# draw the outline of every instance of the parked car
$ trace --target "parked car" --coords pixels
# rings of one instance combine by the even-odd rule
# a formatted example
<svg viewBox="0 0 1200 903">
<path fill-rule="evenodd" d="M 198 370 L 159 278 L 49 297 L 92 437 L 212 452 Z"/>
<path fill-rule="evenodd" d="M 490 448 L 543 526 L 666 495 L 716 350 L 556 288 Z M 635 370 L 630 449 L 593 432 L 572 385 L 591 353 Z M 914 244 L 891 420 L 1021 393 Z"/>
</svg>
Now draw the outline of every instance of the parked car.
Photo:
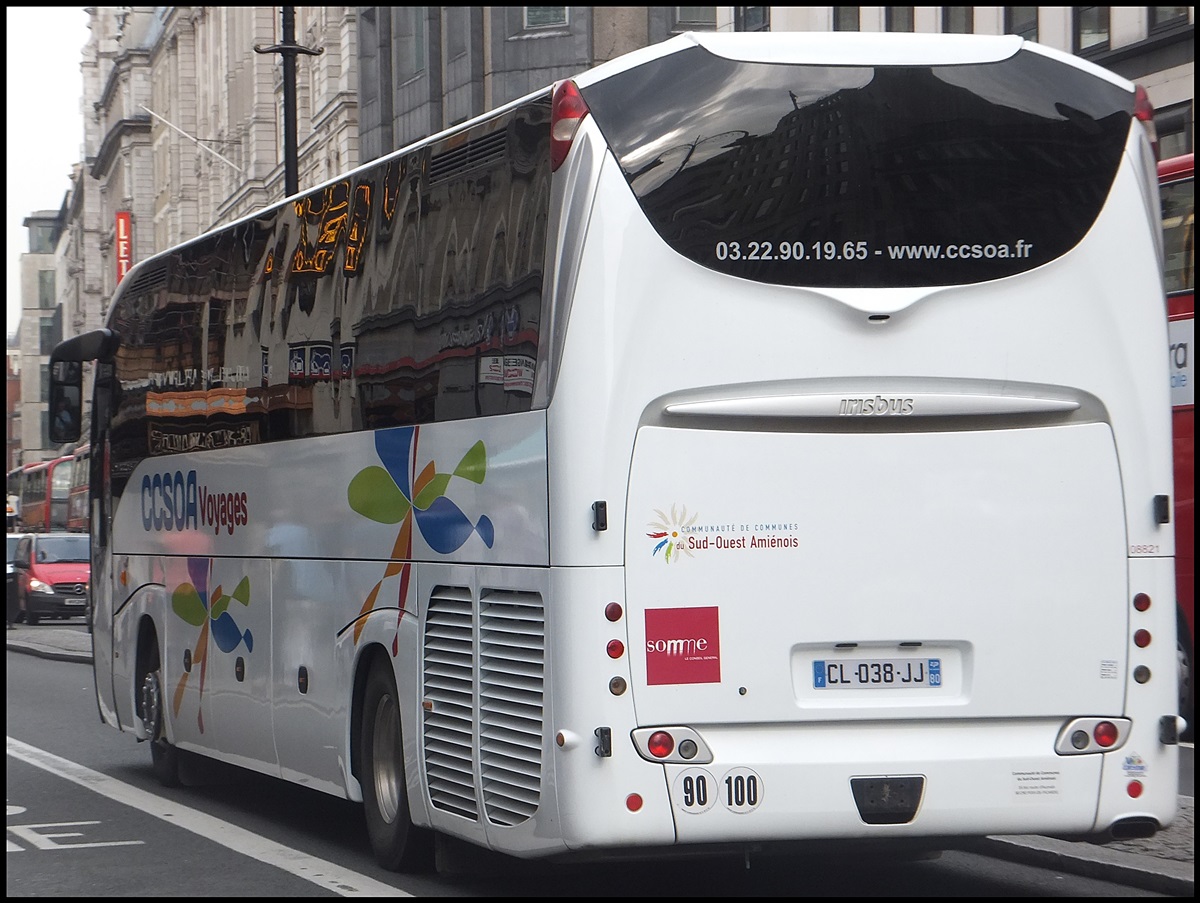
<svg viewBox="0 0 1200 903">
<path fill-rule="evenodd" d="M 17 588 L 17 578 L 14 566 L 15 554 L 21 534 L 13 533 L 7 533 L 6 589 L 6 602 L 7 606 L 6 615 L 7 625 L 11 628 L 17 621 L 20 609 Z"/>
<path fill-rule="evenodd" d="M 27 624 L 35 625 L 43 618 L 86 617 L 90 586 L 90 539 L 87 534 L 60 532 L 20 535 L 14 557 L 14 564 L 17 574 L 17 593 L 19 604 L 19 615 Z"/>
</svg>

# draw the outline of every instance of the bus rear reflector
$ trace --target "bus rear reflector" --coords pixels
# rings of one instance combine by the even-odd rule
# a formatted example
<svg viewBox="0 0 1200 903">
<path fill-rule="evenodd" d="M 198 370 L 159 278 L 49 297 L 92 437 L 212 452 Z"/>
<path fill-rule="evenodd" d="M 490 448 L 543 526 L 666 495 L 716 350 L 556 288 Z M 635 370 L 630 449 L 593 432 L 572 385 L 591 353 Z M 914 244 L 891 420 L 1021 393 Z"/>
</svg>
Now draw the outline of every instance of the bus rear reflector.
<svg viewBox="0 0 1200 903">
<path fill-rule="evenodd" d="M 569 80 L 564 80 L 557 85 L 553 93 L 551 115 L 551 171 L 557 170 L 569 151 L 579 125 L 589 111 L 587 106 L 574 83 Z"/>
</svg>

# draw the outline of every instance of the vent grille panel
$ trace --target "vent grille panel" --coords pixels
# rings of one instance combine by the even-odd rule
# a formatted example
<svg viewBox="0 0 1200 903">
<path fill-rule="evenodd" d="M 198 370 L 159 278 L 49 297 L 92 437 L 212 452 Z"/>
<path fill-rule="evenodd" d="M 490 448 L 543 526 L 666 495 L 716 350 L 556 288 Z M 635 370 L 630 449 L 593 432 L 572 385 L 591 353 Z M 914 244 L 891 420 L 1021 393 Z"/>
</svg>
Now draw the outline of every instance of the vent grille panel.
<svg viewBox="0 0 1200 903">
<path fill-rule="evenodd" d="M 543 728 L 545 624 L 542 600 L 537 594 L 493 591 L 485 594 L 481 603 L 480 635 L 481 771 L 485 812 L 492 823 L 512 826 L 527 820 L 536 813 L 540 797 Z"/>
<path fill-rule="evenodd" d="M 430 183 L 435 183 L 459 176 L 473 170 L 487 168 L 505 160 L 507 156 L 507 132 L 502 130 L 489 135 L 469 141 L 458 147 L 433 156 L 430 162 L 429 179 Z"/>
<path fill-rule="evenodd" d="M 515 827 L 533 817 L 540 803 L 544 717 L 545 618 L 542 597 L 536 593 L 484 590 L 477 607 L 468 588 L 439 586 L 431 594 L 424 629 L 424 673 L 423 748 L 431 803 L 435 809 L 478 821 L 481 809 L 477 788 L 482 788 L 482 810 L 490 823 Z"/>
<path fill-rule="evenodd" d="M 473 775 L 474 720 L 473 635 L 473 609 L 470 591 L 459 587 L 437 587 L 431 595 L 424 633 L 424 698 L 433 703 L 432 709 L 424 708 L 423 737 L 426 769 L 432 806 L 477 821 L 479 811 Z"/>
</svg>

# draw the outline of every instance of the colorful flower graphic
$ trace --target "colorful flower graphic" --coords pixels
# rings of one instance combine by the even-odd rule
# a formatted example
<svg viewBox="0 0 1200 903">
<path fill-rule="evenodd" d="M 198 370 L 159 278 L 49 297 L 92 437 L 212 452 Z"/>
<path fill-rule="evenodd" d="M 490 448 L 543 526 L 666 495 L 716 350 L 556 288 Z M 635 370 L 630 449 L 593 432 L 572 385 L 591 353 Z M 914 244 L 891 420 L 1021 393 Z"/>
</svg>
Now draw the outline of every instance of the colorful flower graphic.
<svg viewBox="0 0 1200 903">
<path fill-rule="evenodd" d="M 248 653 L 253 651 L 253 636 L 249 629 L 242 631 L 229 611 L 230 602 L 236 600 L 244 606 L 250 605 L 250 579 L 244 576 L 231 595 L 225 594 L 221 585 L 217 585 L 210 594 L 208 590 L 213 562 L 206 558 L 188 558 L 187 563 L 188 574 L 192 581 L 177 585 L 172 595 L 172 607 L 176 615 L 185 622 L 201 630 L 193 652 L 193 663 L 199 665 L 199 693 L 202 702 L 207 667 L 210 633 L 218 649 L 228 655 L 244 642 Z M 184 693 L 191 671 L 184 670 L 173 695 L 173 714 L 178 717 Z M 200 732 L 204 732 L 202 707 L 198 706 L 197 722 Z"/>
<path fill-rule="evenodd" d="M 402 611 L 410 577 L 413 524 L 425 541 L 436 553 L 445 554 L 457 551 L 475 532 L 489 549 L 494 544 L 494 526 L 485 514 L 474 524 L 446 494 L 453 478 L 458 477 L 482 486 L 486 476 L 486 447 L 478 440 L 464 455 L 452 472 L 438 472 L 434 460 L 429 461 L 417 472 L 417 445 L 419 426 L 378 431 L 375 435 L 376 450 L 383 466 L 367 466 L 352 478 L 347 491 L 349 505 L 355 512 L 377 523 L 400 526 L 385 573 L 364 602 L 354 629 L 354 641 L 358 640 L 364 622 L 362 616 L 372 610 L 385 580 L 399 574 L 398 609 Z M 393 641 L 393 654 L 398 653 L 398 632 Z"/>
<path fill-rule="evenodd" d="M 655 508 L 655 513 L 660 519 L 649 524 L 653 531 L 646 535 L 657 541 L 652 553 L 653 556 L 665 548 L 664 559 L 666 563 L 679 560 L 680 553 L 694 558 L 691 551 L 683 540 L 683 534 L 687 528 L 694 524 L 699 515 L 692 515 L 689 519 L 686 507 L 678 509 L 673 504 L 669 517 L 660 510 Z"/>
</svg>

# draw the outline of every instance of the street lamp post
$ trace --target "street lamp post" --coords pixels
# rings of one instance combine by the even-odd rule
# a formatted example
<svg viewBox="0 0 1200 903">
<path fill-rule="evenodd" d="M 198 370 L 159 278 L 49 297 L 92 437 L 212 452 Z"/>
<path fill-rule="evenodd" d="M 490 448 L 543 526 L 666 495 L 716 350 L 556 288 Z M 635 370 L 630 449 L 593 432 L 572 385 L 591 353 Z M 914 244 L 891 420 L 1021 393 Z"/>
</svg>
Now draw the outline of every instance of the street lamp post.
<svg viewBox="0 0 1200 903">
<path fill-rule="evenodd" d="M 309 55 L 320 55 L 324 48 L 312 49 L 295 44 L 295 7 L 285 5 L 282 9 L 282 42 L 268 47 L 253 46 L 256 53 L 279 53 L 283 58 L 284 124 L 285 194 L 289 197 L 299 192 L 298 175 L 296 109 L 296 54 L 303 53 Z"/>
</svg>

